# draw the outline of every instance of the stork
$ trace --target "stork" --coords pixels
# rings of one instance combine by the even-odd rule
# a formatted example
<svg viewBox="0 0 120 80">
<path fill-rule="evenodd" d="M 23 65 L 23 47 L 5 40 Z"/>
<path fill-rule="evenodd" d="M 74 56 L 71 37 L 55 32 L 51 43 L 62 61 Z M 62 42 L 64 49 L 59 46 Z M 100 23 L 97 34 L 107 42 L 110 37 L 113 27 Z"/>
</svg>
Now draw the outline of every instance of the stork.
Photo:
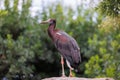
<svg viewBox="0 0 120 80">
<path fill-rule="evenodd" d="M 60 53 L 61 54 L 61 58 L 62 72 L 62 76 L 65 76 L 64 67 L 64 59 L 66 59 L 67 66 L 68 66 L 70 70 L 69 75 L 70 77 L 74 76 L 72 74 L 72 70 L 76 70 L 74 71 L 78 72 L 78 67 L 81 61 L 80 50 L 80 49 L 75 39 L 69 35 L 65 32 L 61 30 L 55 28 L 56 26 L 56 20 L 54 19 L 49 19 L 45 21 L 40 22 L 42 23 L 40 24 L 49 24 L 49 26 L 47 30 L 48 32 L 49 37 L 51 38 L 55 46 Z"/>
</svg>

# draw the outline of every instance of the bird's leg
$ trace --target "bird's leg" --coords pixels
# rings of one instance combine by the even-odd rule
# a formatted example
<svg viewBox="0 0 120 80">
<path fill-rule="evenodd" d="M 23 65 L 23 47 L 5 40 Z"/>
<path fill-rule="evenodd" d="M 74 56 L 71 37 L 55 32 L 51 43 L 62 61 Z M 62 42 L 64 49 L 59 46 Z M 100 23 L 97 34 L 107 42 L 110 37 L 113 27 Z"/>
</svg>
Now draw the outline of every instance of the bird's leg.
<svg viewBox="0 0 120 80">
<path fill-rule="evenodd" d="M 72 69 L 70 67 L 69 77 L 73 77 L 72 73 Z"/>
<path fill-rule="evenodd" d="M 65 77 L 64 66 L 64 60 L 62 56 L 61 55 L 61 59 L 62 71 L 62 77 Z"/>
</svg>

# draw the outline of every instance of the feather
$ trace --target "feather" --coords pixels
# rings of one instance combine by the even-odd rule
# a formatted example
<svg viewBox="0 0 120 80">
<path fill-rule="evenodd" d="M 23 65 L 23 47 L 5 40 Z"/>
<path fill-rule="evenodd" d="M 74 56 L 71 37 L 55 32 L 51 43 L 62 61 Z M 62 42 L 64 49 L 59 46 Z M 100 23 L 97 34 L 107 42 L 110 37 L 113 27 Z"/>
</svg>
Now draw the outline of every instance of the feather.
<svg viewBox="0 0 120 80">
<path fill-rule="evenodd" d="M 80 51 L 80 49 L 75 39 L 70 36 L 66 33 L 62 31 L 58 31 L 56 34 L 56 38 L 54 39 L 54 43 L 56 47 L 63 57 L 69 62 L 72 67 L 77 68 L 81 60 Z"/>
</svg>

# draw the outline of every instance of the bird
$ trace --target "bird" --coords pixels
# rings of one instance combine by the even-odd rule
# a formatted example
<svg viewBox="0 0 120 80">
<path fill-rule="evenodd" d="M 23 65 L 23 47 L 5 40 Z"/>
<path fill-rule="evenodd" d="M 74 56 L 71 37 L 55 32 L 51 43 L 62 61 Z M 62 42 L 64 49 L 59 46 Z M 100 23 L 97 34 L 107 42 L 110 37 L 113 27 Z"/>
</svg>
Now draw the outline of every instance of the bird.
<svg viewBox="0 0 120 80">
<path fill-rule="evenodd" d="M 66 63 L 69 68 L 69 77 L 72 77 L 73 76 L 72 71 L 73 70 L 76 72 L 80 71 L 79 70 L 79 68 L 78 68 L 81 61 L 80 49 L 75 39 L 71 36 L 62 30 L 56 29 L 56 19 L 52 18 L 49 19 L 45 21 L 41 21 L 40 24 L 49 24 L 47 31 L 49 36 L 51 39 L 53 43 L 59 52 L 60 52 L 61 58 L 62 73 L 62 77 L 63 77 L 67 76 L 65 75 L 64 66 L 64 58 L 66 61 Z"/>
</svg>

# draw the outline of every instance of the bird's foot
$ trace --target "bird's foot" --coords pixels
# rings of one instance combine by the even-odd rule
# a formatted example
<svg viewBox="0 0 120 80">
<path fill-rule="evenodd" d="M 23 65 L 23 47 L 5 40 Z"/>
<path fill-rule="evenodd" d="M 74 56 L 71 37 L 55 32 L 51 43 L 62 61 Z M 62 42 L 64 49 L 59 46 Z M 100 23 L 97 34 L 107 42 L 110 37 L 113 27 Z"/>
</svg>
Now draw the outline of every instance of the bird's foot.
<svg viewBox="0 0 120 80">
<path fill-rule="evenodd" d="M 60 77 L 66 77 L 66 75 L 64 74 Z"/>
<path fill-rule="evenodd" d="M 74 77 L 72 73 L 72 70 L 74 70 L 70 68 L 69 78 L 70 77 Z"/>
<path fill-rule="evenodd" d="M 74 77 L 71 73 L 69 76 L 70 77 Z"/>
</svg>

